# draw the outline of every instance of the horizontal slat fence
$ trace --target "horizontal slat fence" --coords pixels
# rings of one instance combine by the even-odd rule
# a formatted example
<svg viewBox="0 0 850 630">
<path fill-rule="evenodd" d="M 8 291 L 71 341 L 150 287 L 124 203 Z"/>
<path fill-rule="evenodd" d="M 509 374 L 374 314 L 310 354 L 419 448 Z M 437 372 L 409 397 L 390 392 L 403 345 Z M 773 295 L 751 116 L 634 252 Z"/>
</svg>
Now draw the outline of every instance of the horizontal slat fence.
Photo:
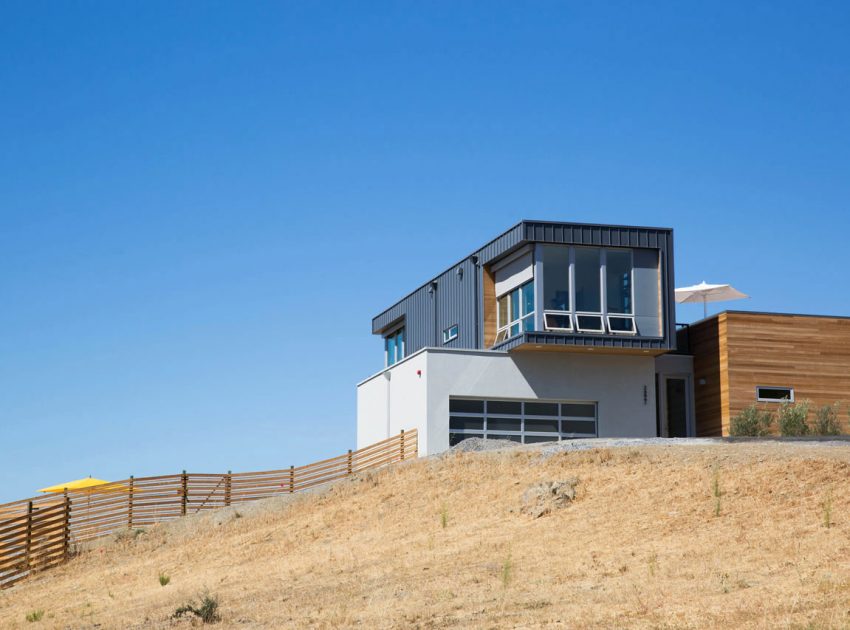
<svg viewBox="0 0 850 630">
<path fill-rule="evenodd" d="M 257 472 L 213 474 L 193 473 L 133 478 L 96 486 L 90 489 L 53 493 L 0 505 L 0 588 L 5 588 L 38 571 L 52 567 L 66 560 L 78 544 L 123 530 L 140 528 L 190 515 L 239 503 L 308 490 L 366 470 L 413 458 L 419 454 L 417 430 L 411 430 L 359 450 L 304 466 Z"/>
</svg>

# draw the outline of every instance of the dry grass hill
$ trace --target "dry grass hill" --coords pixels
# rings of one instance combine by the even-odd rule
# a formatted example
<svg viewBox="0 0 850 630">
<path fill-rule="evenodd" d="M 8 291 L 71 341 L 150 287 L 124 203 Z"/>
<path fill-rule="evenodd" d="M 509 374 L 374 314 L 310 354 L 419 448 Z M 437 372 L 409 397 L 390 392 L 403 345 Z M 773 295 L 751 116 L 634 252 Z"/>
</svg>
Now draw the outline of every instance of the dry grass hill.
<svg viewBox="0 0 850 630">
<path fill-rule="evenodd" d="M 321 493 L 227 509 L 122 537 L 81 553 L 69 563 L 0 593 L 0 628 L 164 628 L 202 625 L 192 614 L 172 619 L 175 610 L 205 590 L 219 599 L 220 628 L 536 628 L 540 627 L 731 628 L 837 628 L 850 626 L 850 447 L 810 444 L 750 443 L 601 449 L 542 456 L 539 450 L 519 449 L 485 453 L 465 453 L 407 463 L 340 483 Z M 521 511 L 523 493 L 532 485 L 577 477 L 575 499 L 537 518 Z"/>
</svg>

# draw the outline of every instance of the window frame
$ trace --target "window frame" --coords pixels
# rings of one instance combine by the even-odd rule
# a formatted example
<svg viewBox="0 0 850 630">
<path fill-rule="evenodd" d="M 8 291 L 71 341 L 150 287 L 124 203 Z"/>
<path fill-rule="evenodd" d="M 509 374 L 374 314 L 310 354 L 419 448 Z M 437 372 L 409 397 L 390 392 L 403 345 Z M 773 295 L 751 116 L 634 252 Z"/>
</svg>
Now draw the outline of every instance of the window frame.
<svg viewBox="0 0 850 630">
<path fill-rule="evenodd" d="M 795 388 L 788 386 L 777 386 L 757 385 L 755 388 L 757 402 L 776 403 L 788 402 L 793 403 L 795 402 Z M 781 390 L 788 390 L 790 396 L 787 398 L 765 398 L 760 396 L 760 390 L 768 390 L 766 389 Z"/>
<path fill-rule="evenodd" d="M 634 315 L 615 314 L 613 315 L 609 314 L 605 316 L 609 334 L 620 335 L 636 335 L 637 331 L 635 319 Z M 611 318 L 627 321 L 631 323 L 631 330 L 629 331 L 614 330 L 611 326 Z"/>
<path fill-rule="evenodd" d="M 459 324 L 454 324 L 444 329 L 442 334 L 443 340 L 444 345 L 458 338 L 459 334 Z"/>
<path fill-rule="evenodd" d="M 497 344 L 527 332 L 524 326 L 523 322 L 529 319 L 532 323 L 532 331 L 534 330 L 536 311 L 537 290 L 535 284 L 535 276 L 514 288 L 496 297 L 496 314 L 497 322 L 495 343 Z M 525 292 L 527 287 L 531 287 L 533 293 L 531 302 L 532 308 L 529 312 L 523 314 L 523 309 L 526 302 Z M 508 299 L 507 309 L 509 322 L 502 324 L 501 317 L 500 301 L 504 298 Z M 517 297 L 520 316 L 516 319 L 512 319 L 512 297 L 514 292 L 518 292 Z M 510 330 L 514 325 L 518 325 L 519 329 L 517 333 L 511 335 Z"/>
<path fill-rule="evenodd" d="M 574 332 L 575 329 L 573 319 L 573 315 L 571 312 L 567 311 L 543 310 L 543 326 L 545 331 L 564 332 Z M 546 315 L 565 316 L 569 320 L 570 328 L 557 327 L 548 325 L 546 319 Z"/>
<path fill-rule="evenodd" d="M 397 364 L 405 358 L 407 348 L 405 326 L 403 323 L 391 329 L 392 330 L 383 335 L 385 347 L 385 367 L 388 368 Z M 394 338 L 395 348 L 395 357 L 392 363 L 389 360 L 389 340 Z M 398 338 L 400 334 L 401 352 L 399 357 L 399 351 Z"/>
<path fill-rule="evenodd" d="M 575 312 L 576 330 L 581 333 L 602 334 L 606 334 L 605 317 L 603 314 L 599 313 Z M 584 328 L 580 325 L 579 317 L 598 317 L 599 319 L 601 328 L 598 329 Z"/>
</svg>

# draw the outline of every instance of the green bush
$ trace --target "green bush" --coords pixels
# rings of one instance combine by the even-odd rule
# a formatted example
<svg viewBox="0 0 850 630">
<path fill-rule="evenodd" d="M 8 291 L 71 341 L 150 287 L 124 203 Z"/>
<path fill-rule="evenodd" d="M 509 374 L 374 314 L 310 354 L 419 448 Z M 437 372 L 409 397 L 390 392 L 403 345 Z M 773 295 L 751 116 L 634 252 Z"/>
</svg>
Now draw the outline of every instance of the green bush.
<svg viewBox="0 0 850 630">
<path fill-rule="evenodd" d="M 207 592 L 204 592 L 199 595 L 199 601 L 197 606 L 194 602 L 189 602 L 177 608 L 172 617 L 178 619 L 186 615 L 193 615 L 198 618 L 205 624 L 212 624 L 220 621 L 220 616 L 218 612 L 219 606 L 219 601 L 218 597 Z"/>
<path fill-rule="evenodd" d="M 742 411 L 732 418 L 730 426 L 730 435 L 735 436 L 760 437 L 769 435 L 774 421 L 774 417 L 773 413 L 765 410 L 761 410 L 754 404 Z"/>
<path fill-rule="evenodd" d="M 34 610 L 27 613 L 25 617 L 27 622 L 36 622 L 41 621 L 44 615 L 44 609 L 37 609 L 39 610 Z"/>
<path fill-rule="evenodd" d="M 828 436 L 841 434 L 841 429 L 839 419 L 839 403 L 837 402 L 832 405 L 823 405 L 816 410 L 812 433 L 818 435 L 824 435 Z"/>
<path fill-rule="evenodd" d="M 810 434 L 810 428 L 807 422 L 809 413 L 810 401 L 802 401 L 798 403 L 792 403 L 789 401 L 784 401 L 780 404 L 778 418 L 779 428 L 781 436 L 804 436 Z"/>
</svg>

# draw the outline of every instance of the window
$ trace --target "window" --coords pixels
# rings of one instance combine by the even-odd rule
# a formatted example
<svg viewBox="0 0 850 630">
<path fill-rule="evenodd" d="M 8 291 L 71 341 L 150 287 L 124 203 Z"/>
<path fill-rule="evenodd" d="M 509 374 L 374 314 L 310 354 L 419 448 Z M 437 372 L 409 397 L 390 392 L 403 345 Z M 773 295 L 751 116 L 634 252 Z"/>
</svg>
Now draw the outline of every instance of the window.
<svg viewBox="0 0 850 630">
<path fill-rule="evenodd" d="M 456 324 L 448 328 L 443 331 L 443 344 L 448 343 L 458 337 L 459 328 L 457 324 Z"/>
<path fill-rule="evenodd" d="M 519 334 L 523 331 L 529 331 L 534 329 L 534 281 L 531 280 L 498 298 L 497 319 L 497 343 Z"/>
<path fill-rule="evenodd" d="M 609 315 L 607 318 L 609 331 L 614 334 L 636 334 L 635 321 L 633 317 L 629 317 Z"/>
<path fill-rule="evenodd" d="M 762 402 L 784 402 L 782 401 L 794 402 L 794 389 L 790 387 L 757 386 L 756 389 L 757 401 Z"/>
<path fill-rule="evenodd" d="M 568 313 L 552 312 L 544 311 L 544 327 L 546 330 L 570 332 L 573 330 L 572 323 L 572 316 Z"/>
<path fill-rule="evenodd" d="M 591 402 L 558 402 L 503 400 L 480 400 L 451 397 L 449 401 L 449 440 L 451 446 L 467 438 L 476 437 L 487 439 L 505 439 L 525 443 L 552 441 L 581 437 L 595 437 L 597 433 L 597 405 Z"/>
<path fill-rule="evenodd" d="M 580 315 L 576 315 L 577 329 L 579 332 L 604 333 L 605 329 L 603 323 L 602 315 Z"/>
<path fill-rule="evenodd" d="M 575 298 L 576 304 L 575 308 L 576 312 L 602 313 L 601 294 L 601 250 L 597 248 L 581 248 L 575 248 L 575 262 L 574 266 L 575 282 Z"/>
<path fill-rule="evenodd" d="M 405 354 L 405 344 L 404 327 L 401 327 L 385 337 L 385 343 L 386 365 L 388 367 L 393 365 L 404 358 Z"/>
<path fill-rule="evenodd" d="M 632 293 L 632 252 L 628 250 L 612 250 L 605 250 L 606 272 L 606 296 L 607 312 L 614 314 L 633 314 Z"/>
<path fill-rule="evenodd" d="M 542 282 L 543 324 L 544 330 L 569 333 L 573 332 L 603 334 L 607 332 L 616 335 L 637 335 L 637 329 L 634 315 L 633 278 L 633 250 L 626 248 L 611 248 L 553 245 L 542 245 Z"/>
</svg>

